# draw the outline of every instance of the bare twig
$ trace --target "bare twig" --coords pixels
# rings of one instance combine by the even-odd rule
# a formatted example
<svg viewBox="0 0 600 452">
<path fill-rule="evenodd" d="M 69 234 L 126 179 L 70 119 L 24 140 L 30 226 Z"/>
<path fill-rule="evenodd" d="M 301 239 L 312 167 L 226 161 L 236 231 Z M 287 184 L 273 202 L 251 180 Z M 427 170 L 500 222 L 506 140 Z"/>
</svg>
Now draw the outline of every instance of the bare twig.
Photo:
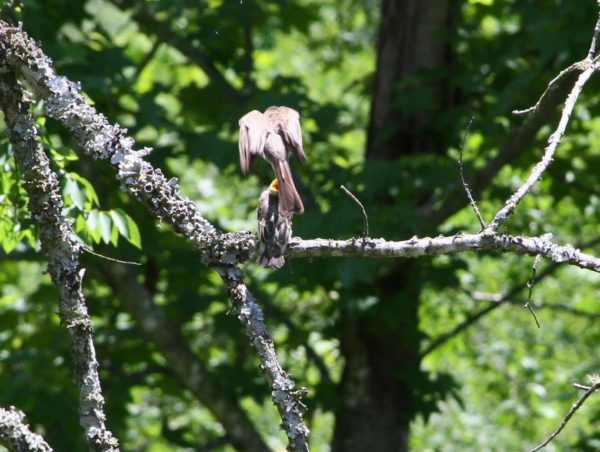
<svg viewBox="0 0 600 452">
<path fill-rule="evenodd" d="M 29 197 L 29 208 L 38 225 L 42 251 L 48 262 L 48 271 L 59 293 L 59 314 L 62 324 L 67 328 L 71 344 L 71 354 L 75 363 L 75 375 L 79 390 L 79 410 L 80 424 L 84 428 L 88 445 L 91 451 L 118 451 L 118 443 L 105 424 L 104 401 L 98 373 L 98 365 L 93 339 L 93 328 L 85 303 L 85 298 L 82 291 L 82 282 L 84 270 L 80 267 L 78 258 L 81 248 L 72 228 L 72 222 L 62 215 L 63 206 L 57 175 L 51 170 L 48 159 L 43 151 L 33 119 L 28 110 L 29 104 L 14 76 L 5 65 L 0 66 L 0 106 L 4 113 L 9 138 L 17 165 L 21 168 L 25 181 L 24 185 Z M 6 60 L 0 48 L 0 61 Z"/>
<path fill-rule="evenodd" d="M 506 202 L 504 207 L 497 213 L 492 222 L 488 227 L 491 231 L 496 231 L 501 224 L 508 218 L 517 206 L 541 177 L 553 160 L 554 155 L 560 143 L 565 131 L 578 98 L 587 82 L 590 78 L 599 68 L 598 62 L 595 58 L 597 37 L 600 32 L 600 10 L 589 49 L 586 59 L 567 68 L 551 81 L 548 87 L 534 108 L 537 108 L 542 99 L 553 86 L 563 77 L 576 69 L 583 69 L 566 99 L 557 128 L 550 136 L 548 140 L 548 145 L 541 160 L 535 165 L 527 179 Z"/>
<path fill-rule="evenodd" d="M 579 76 L 565 103 L 558 126 L 555 131 L 551 134 L 548 145 L 541 160 L 535 165 L 527 179 L 506 202 L 504 207 L 498 212 L 488 227 L 490 231 L 497 231 L 499 227 L 511 214 L 524 197 L 530 191 L 552 162 L 555 153 L 565 132 L 568 123 L 576 102 L 584 86 L 597 69 L 597 65 L 589 63 L 587 67 Z"/>
<path fill-rule="evenodd" d="M 482 318 L 498 308 L 506 304 L 517 294 L 527 286 L 527 282 L 522 282 L 511 289 L 501 297 L 494 298 L 490 304 L 483 308 L 469 315 L 461 322 L 448 331 L 433 339 L 425 349 L 420 353 L 422 358 L 441 346 L 468 328 Z M 559 268 L 559 264 L 553 264 L 545 269 L 538 277 L 538 281 L 550 275 Z"/>
<path fill-rule="evenodd" d="M 474 115 L 470 119 L 463 137 L 463 141 L 460 147 L 459 154 L 459 170 L 460 174 L 461 182 L 468 198 L 469 202 L 475 213 L 482 229 L 485 229 L 486 225 L 476 203 L 473 197 L 468 185 L 465 180 L 464 175 L 463 154 L 464 148 L 468 135 L 471 126 L 474 119 Z"/>
<path fill-rule="evenodd" d="M 101 258 L 110 261 L 123 264 L 130 265 L 139 266 L 142 264 L 141 263 L 130 261 L 126 261 L 113 258 L 94 252 L 91 248 L 84 246 L 81 248 L 86 252 L 90 254 Z"/>
<path fill-rule="evenodd" d="M 363 205 L 358 199 L 355 195 L 354 195 L 343 185 L 339 186 L 357 205 L 361 210 L 363 215 L 364 223 L 363 237 L 365 238 L 369 237 L 369 228 L 368 217 L 365 209 Z"/>
<path fill-rule="evenodd" d="M 525 281 L 511 288 L 505 295 L 495 294 L 484 294 L 476 292 L 465 292 L 475 300 L 480 300 L 489 301 L 490 304 L 473 313 L 469 314 L 465 319 L 450 330 L 442 334 L 431 341 L 427 348 L 425 348 L 421 354 L 421 358 L 425 356 L 465 330 L 482 318 L 501 306 L 512 302 L 516 295 L 526 288 L 528 281 Z M 573 308 L 566 309 L 563 305 L 547 305 L 543 308 L 553 309 L 566 312 L 574 315 L 585 316 L 589 318 L 597 317 L 600 313 L 598 314 L 574 310 Z M 536 278 L 538 282 L 551 275 L 560 267 L 560 264 L 552 263 L 539 273 Z M 600 236 L 579 245 L 583 248 L 593 246 L 600 241 Z"/>
<path fill-rule="evenodd" d="M 586 66 L 584 62 L 579 61 L 562 70 L 555 78 L 551 80 L 542 94 L 534 106 L 521 110 L 514 110 L 511 112 L 515 115 L 523 115 L 534 112 L 538 111 L 540 106 L 544 101 L 550 92 L 554 90 L 563 79 L 574 72 L 584 70 Z"/>
<path fill-rule="evenodd" d="M 11 451 L 46 452 L 52 451 L 52 449 L 41 436 L 31 431 L 24 421 L 25 415 L 14 407 L 8 409 L 0 408 L 0 443 Z"/>
<path fill-rule="evenodd" d="M 552 433 L 544 442 L 530 450 L 531 452 L 535 452 L 541 449 L 550 443 L 564 428 L 567 424 L 571 418 L 587 399 L 587 398 L 597 390 L 600 389 L 600 382 L 596 382 L 585 392 L 577 402 L 573 404 L 571 408 L 555 432 Z"/>
<path fill-rule="evenodd" d="M 600 13 L 599 16 L 595 25 L 594 31 L 590 46 L 587 57 L 588 61 L 589 60 L 593 59 L 596 55 L 596 48 L 598 37 L 600 33 Z M 597 1 L 598 6 L 600 11 L 600 1 Z"/>
<path fill-rule="evenodd" d="M 571 73 L 557 81 L 556 85 L 542 98 L 536 110 L 530 114 L 523 124 L 513 130 L 494 156 L 482 167 L 470 173 L 470 188 L 476 192 L 481 193 L 495 181 L 495 177 L 503 167 L 518 158 L 535 143 L 539 130 L 548 124 L 554 114 L 556 107 L 564 101 L 582 68 L 577 67 Z M 435 231 L 442 222 L 464 207 L 465 203 L 460 195 L 463 190 L 459 180 L 450 182 L 444 189 L 440 199 L 440 194 L 433 194 L 425 204 L 417 210 L 422 219 L 423 234 L 429 231 Z"/>
<path fill-rule="evenodd" d="M 532 271 L 531 278 L 527 281 L 528 295 L 527 300 L 525 304 L 524 303 L 524 308 L 529 310 L 533 317 L 538 328 L 540 328 L 540 324 L 534 311 L 532 305 L 531 301 L 536 274 L 537 268 L 541 259 L 541 255 L 539 254 L 535 256 L 534 261 L 532 267 Z"/>
<path fill-rule="evenodd" d="M 573 387 L 574 387 L 581 390 L 588 391 L 592 388 L 591 387 L 587 385 L 583 385 L 578 383 L 573 383 Z"/>
</svg>

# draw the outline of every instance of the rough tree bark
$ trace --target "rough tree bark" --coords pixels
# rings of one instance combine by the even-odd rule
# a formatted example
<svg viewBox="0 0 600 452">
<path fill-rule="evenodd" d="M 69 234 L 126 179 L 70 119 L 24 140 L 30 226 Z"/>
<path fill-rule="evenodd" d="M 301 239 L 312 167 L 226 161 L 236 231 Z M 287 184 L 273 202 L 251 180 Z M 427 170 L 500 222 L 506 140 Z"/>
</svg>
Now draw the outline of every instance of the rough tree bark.
<svg viewBox="0 0 600 452">
<path fill-rule="evenodd" d="M 418 318 L 419 286 L 417 282 L 420 262 L 402 261 L 397 264 L 373 285 L 359 290 L 366 296 L 370 292 L 378 298 L 378 304 L 363 314 L 343 312 L 341 346 L 346 363 L 340 386 L 341 408 L 337 411 L 334 439 L 334 451 L 404 451 L 408 449 L 409 423 L 417 408 L 419 391 L 414 380 L 420 371 Z M 453 102 L 453 94 L 447 83 L 452 62 L 452 56 L 445 37 L 454 31 L 459 11 L 460 2 L 449 0 L 385 0 L 382 6 L 380 27 L 377 48 L 377 61 L 366 150 L 367 158 L 389 160 L 415 153 L 444 153 L 446 148 L 441 132 L 435 128 L 435 115 Z M 411 112 L 398 106 L 397 99 L 412 89 L 426 93 L 427 101 Z M 399 319 L 390 324 L 392 318 Z"/>
</svg>

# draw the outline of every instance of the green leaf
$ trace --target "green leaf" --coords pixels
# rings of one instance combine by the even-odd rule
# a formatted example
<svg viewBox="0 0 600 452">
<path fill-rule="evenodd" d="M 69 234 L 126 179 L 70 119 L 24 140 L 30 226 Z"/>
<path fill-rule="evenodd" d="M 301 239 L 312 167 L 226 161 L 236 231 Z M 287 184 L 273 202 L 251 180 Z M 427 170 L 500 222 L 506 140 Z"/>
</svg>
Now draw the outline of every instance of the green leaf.
<svg viewBox="0 0 600 452">
<path fill-rule="evenodd" d="M 97 209 L 91 210 L 87 218 L 87 225 L 88 227 L 86 231 L 94 243 L 99 243 L 102 237 L 101 236 L 99 226 L 99 218 L 100 212 Z"/>
<path fill-rule="evenodd" d="M 111 235 L 110 240 L 111 244 L 115 247 L 117 247 L 118 243 L 118 240 L 120 233 L 113 220 L 113 226 L 111 229 Z"/>
<path fill-rule="evenodd" d="M 57 163 L 59 167 L 64 168 L 66 163 L 70 161 L 75 161 L 79 159 L 78 155 L 69 148 L 63 146 L 59 147 L 51 147 L 50 142 L 47 146 L 49 149 L 50 156 L 52 160 Z"/>
<path fill-rule="evenodd" d="M 126 237 L 129 242 L 134 246 L 139 249 L 141 249 L 142 245 L 141 241 L 141 237 L 138 226 L 135 222 L 130 216 L 123 212 L 127 220 L 127 224 L 129 233 L 128 237 Z"/>
<path fill-rule="evenodd" d="M 65 187 L 63 193 L 70 198 L 73 203 L 81 210 L 83 210 L 85 202 L 85 197 L 84 193 L 80 189 L 78 184 L 72 177 L 67 177 Z"/>
<path fill-rule="evenodd" d="M 127 219 L 124 213 L 119 210 L 115 209 L 110 211 L 108 211 L 120 235 L 128 239 L 129 239 L 129 231 Z"/>
<path fill-rule="evenodd" d="M 109 214 L 105 212 L 99 212 L 99 226 L 103 241 L 107 244 L 111 242 L 111 229 L 112 221 Z"/>
<path fill-rule="evenodd" d="M 80 185 L 83 186 L 83 191 L 85 195 L 85 199 L 93 206 L 99 206 L 99 200 L 94 188 L 90 182 L 85 178 L 75 173 L 69 173 L 69 176 L 74 180 Z"/>
</svg>

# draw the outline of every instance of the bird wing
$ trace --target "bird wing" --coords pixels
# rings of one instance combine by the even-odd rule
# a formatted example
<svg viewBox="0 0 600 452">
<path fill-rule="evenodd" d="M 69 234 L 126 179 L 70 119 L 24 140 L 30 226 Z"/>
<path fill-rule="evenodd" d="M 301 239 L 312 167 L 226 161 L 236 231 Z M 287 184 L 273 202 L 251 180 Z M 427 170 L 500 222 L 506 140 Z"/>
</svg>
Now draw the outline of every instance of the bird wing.
<svg viewBox="0 0 600 452">
<path fill-rule="evenodd" d="M 284 143 L 293 150 L 294 154 L 300 163 L 303 163 L 307 160 L 303 149 L 302 136 L 299 113 L 295 110 L 284 106 L 278 107 L 271 107 L 265 111 L 265 113 L 278 133 L 282 136 Z"/>
<path fill-rule="evenodd" d="M 270 130 L 269 120 L 263 114 L 256 110 L 253 110 L 242 117 L 239 121 L 240 132 L 239 139 L 239 145 L 240 165 L 243 173 L 247 175 L 255 155 L 262 156 L 267 136 Z"/>
</svg>

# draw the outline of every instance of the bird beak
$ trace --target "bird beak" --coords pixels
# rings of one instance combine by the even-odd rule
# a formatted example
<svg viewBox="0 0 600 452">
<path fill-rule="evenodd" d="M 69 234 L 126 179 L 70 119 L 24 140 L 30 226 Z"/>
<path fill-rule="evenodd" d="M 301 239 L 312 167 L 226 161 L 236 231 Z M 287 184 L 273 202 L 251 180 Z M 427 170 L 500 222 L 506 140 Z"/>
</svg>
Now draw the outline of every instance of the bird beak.
<svg viewBox="0 0 600 452">
<path fill-rule="evenodd" d="M 278 193 L 279 191 L 279 183 L 277 179 L 275 179 L 271 182 L 270 187 L 271 192 Z"/>
</svg>

